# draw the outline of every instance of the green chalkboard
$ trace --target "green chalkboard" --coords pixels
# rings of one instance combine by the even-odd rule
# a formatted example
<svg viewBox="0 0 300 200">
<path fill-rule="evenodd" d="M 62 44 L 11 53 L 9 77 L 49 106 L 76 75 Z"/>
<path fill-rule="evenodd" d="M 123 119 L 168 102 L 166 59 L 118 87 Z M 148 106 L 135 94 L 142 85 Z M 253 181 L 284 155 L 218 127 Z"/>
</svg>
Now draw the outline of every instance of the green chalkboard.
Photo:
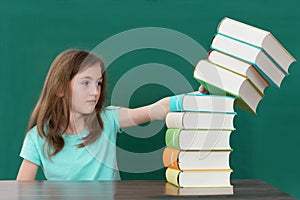
<svg viewBox="0 0 300 200">
<path fill-rule="evenodd" d="M 219 22 L 225 16 L 268 30 L 287 48 L 296 59 L 300 57 L 300 15 L 299 8 L 300 4 L 297 0 L 275 1 L 246 1 L 242 0 L 224 1 L 174 0 L 170 1 L 148 0 L 124 1 L 93 0 L 88 2 L 76 0 L 40 2 L 31 0 L 25 1 L 1 1 L 0 12 L 0 56 L 1 60 L 0 75 L 1 85 L 0 112 L 1 133 L 0 148 L 0 179 L 15 179 L 21 160 L 19 154 L 29 117 L 42 89 L 44 79 L 52 61 L 60 51 L 70 48 L 75 48 L 98 51 L 109 65 L 107 70 L 109 87 L 107 105 L 116 104 L 133 107 L 149 104 L 165 96 L 187 92 L 198 89 L 198 83 L 191 77 L 196 60 L 204 57 Z M 269 87 L 258 109 L 258 116 L 253 115 L 237 108 L 238 115 L 235 120 L 236 131 L 232 134 L 231 145 L 234 150 L 230 157 L 233 170 L 232 179 L 261 179 L 300 199 L 300 175 L 299 144 L 300 139 L 299 128 L 300 68 L 297 62 L 290 67 L 290 75 L 284 80 L 281 88 Z M 166 127 L 162 124 L 144 124 L 133 130 L 126 130 L 118 135 L 118 146 L 120 150 L 118 156 L 122 179 L 165 179 L 161 161 L 153 159 L 156 164 L 149 168 L 140 169 L 137 164 L 144 161 L 150 152 L 160 152 L 164 145 L 164 134 Z M 124 159 L 122 151 L 139 154 L 136 160 L 137 168 L 133 170 L 128 169 L 127 163 L 131 160 Z M 175 34 L 169 38 L 156 38 L 157 30 L 159 34 L 169 31 Z M 151 134 L 152 125 L 160 128 Z M 131 39 L 117 41 L 125 35 Z M 37 178 L 43 179 L 42 171 Z M 124 80 L 131 80 L 124 85 Z"/>
</svg>

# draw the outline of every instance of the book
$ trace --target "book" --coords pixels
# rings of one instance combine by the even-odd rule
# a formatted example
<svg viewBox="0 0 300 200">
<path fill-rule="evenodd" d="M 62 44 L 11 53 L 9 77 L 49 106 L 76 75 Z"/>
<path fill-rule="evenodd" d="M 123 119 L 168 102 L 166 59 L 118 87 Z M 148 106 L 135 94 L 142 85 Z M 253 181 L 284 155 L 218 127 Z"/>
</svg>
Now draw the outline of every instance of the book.
<svg viewBox="0 0 300 200">
<path fill-rule="evenodd" d="M 166 124 L 167 128 L 193 129 L 217 129 L 234 130 L 234 123 L 233 123 L 236 113 L 223 113 L 201 112 L 169 112 L 166 117 Z"/>
<path fill-rule="evenodd" d="M 208 151 L 183 151 L 175 149 L 169 148 L 165 148 L 163 154 L 163 160 L 164 166 L 169 168 L 176 169 L 184 171 L 189 170 L 209 170 L 230 169 L 229 162 L 229 158 L 231 151 L 231 150 L 218 151 L 214 150 Z"/>
<path fill-rule="evenodd" d="M 178 187 L 172 184 L 167 182 L 165 185 L 165 193 L 166 195 L 177 196 L 199 196 L 218 195 L 233 195 L 233 186 L 223 187 L 187 187 L 181 188 L 183 187 Z"/>
<path fill-rule="evenodd" d="M 195 111 L 210 112 L 223 112 L 234 113 L 234 108 L 233 108 L 235 98 L 231 97 L 221 96 L 217 95 L 195 94 L 185 94 L 181 95 L 171 96 L 169 103 L 170 111 L 187 111 L 191 112 Z"/>
<path fill-rule="evenodd" d="M 263 49 L 270 58 L 287 74 L 291 64 L 296 61 L 295 59 L 281 44 L 270 32 L 250 25 L 240 22 L 226 17 L 218 24 L 217 32 L 236 39 L 241 41 Z"/>
<path fill-rule="evenodd" d="M 179 187 L 230 187 L 232 186 L 230 182 L 230 176 L 232 171 L 231 169 L 223 170 L 210 170 L 186 171 L 182 171 L 170 168 L 167 168 L 166 173 L 166 178 L 168 182 Z"/>
<path fill-rule="evenodd" d="M 200 82 L 211 94 L 222 95 L 229 95 L 237 97 L 235 104 L 241 108 L 246 110 L 252 113 L 256 114 L 256 110 L 260 101 L 261 101 L 264 95 L 253 85 L 249 79 L 245 77 L 227 70 L 212 63 L 206 60 L 200 60 L 197 64 L 194 71 L 194 78 Z"/>
<path fill-rule="evenodd" d="M 176 129 L 167 129 L 165 136 L 165 142 L 167 147 L 180 150 L 212 150 L 210 149 L 219 150 L 226 150 L 231 149 L 230 142 L 230 136 L 232 131 L 230 130 L 194 130 L 178 129 L 174 128 Z"/>
<path fill-rule="evenodd" d="M 237 58 L 244 61 L 252 64 L 259 72 L 270 84 L 275 85 L 279 87 L 286 74 L 275 65 L 266 55 L 262 49 L 253 46 L 233 39 L 220 34 L 216 34 L 213 39 L 211 45 L 211 49 L 217 50 L 224 53 Z"/>
<path fill-rule="evenodd" d="M 264 94 L 264 92 L 265 88 L 269 86 L 269 84 L 260 74 L 255 68 L 252 64 L 243 61 L 223 53 L 215 50 L 213 50 L 208 53 L 208 61 L 235 73 L 236 73 L 249 79 L 259 91 L 263 94 Z"/>
</svg>

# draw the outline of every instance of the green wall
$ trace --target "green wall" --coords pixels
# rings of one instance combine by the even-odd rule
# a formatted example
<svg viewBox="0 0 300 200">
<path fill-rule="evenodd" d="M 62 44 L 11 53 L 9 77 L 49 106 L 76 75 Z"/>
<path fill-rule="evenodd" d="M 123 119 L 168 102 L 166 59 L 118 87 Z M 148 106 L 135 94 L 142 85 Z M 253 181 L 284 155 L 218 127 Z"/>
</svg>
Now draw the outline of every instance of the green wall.
<svg viewBox="0 0 300 200">
<path fill-rule="evenodd" d="M 1 1 L 0 12 L 0 56 L 1 60 L 0 75 L 1 85 L 0 112 L 1 133 L 0 148 L 0 179 L 15 179 L 21 160 L 18 156 L 29 116 L 37 100 L 50 64 L 56 55 L 64 49 L 73 48 L 92 50 L 101 42 L 121 32 L 135 28 L 148 27 L 159 27 L 171 29 L 183 33 L 196 41 L 208 51 L 210 42 L 219 21 L 226 16 L 269 30 L 291 53 L 296 59 L 300 57 L 300 14 L 299 10 L 300 4 L 295 0 L 288 0 L 279 2 L 267 0 L 261 1 L 206 1 L 194 0 L 182 1 L 178 0 L 168 1 L 151 0 L 127 1 L 103 1 L 93 0 L 88 2 L 75 0 L 41 2 L 32 0 L 24 1 L 11 1 Z M 299 115 L 300 109 L 299 99 L 300 69 L 298 63 L 294 63 L 290 69 L 290 75 L 284 80 L 281 89 L 268 87 L 265 97 L 260 104 L 257 117 L 237 109 L 238 114 L 235 121 L 236 131 L 232 134 L 231 143 L 234 150 L 231 156 L 231 165 L 234 171 L 231 179 L 261 179 L 300 199 L 300 165 L 299 152 L 300 140 L 299 127 L 300 119 Z M 183 75 L 195 90 L 199 85 L 192 77 L 193 65 L 177 55 L 158 49 L 150 49 L 146 48 L 126 53 L 110 64 L 108 71 L 110 90 L 108 102 L 111 98 L 111 92 L 119 79 L 132 68 L 147 63 L 160 63 L 171 67 Z M 153 136 L 144 138 L 133 137 L 125 133 L 118 135 L 118 146 L 129 151 L 140 153 L 150 152 L 164 147 L 164 126 L 161 131 Z M 167 87 L 153 83 L 149 83 L 142 86 L 135 91 L 130 98 L 130 106 L 134 107 L 151 103 L 165 96 L 175 94 Z M 164 179 L 164 168 L 145 173 L 133 173 L 125 172 L 121 174 L 123 179 Z M 166 75 L 165 79 L 179 83 L 171 77 Z M 120 165 L 127 164 L 120 157 Z M 199 53 L 199 59 L 203 58 L 203 54 Z M 41 172 L 38 178 L 43 178 Z"/>
</svg>

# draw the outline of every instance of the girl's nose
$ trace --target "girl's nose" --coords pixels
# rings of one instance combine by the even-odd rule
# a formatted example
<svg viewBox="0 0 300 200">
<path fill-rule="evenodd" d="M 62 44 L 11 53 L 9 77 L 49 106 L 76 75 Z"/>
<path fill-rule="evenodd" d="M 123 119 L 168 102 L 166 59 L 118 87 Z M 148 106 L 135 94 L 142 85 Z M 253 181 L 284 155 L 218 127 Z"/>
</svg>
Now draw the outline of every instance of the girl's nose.
<svg viewBox="0 0 300 200">
<path fill-rule="evenodd" d="M 92 87 L 91 91 L 91 95 L 95 96 L 99 95 L 101 87 L 96 84 L 96 85 Z"/>
</svg>

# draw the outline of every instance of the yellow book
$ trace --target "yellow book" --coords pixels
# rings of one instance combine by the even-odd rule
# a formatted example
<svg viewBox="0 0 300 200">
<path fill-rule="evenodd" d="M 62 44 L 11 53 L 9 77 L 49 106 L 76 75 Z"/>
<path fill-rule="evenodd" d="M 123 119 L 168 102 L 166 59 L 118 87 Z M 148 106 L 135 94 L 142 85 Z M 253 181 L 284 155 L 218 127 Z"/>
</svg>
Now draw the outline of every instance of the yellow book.
<svg viewBox="0 0 300 200">
<path fill-rule="evenodd" d="M 179 187 L 184 187 L 182 188 L 189 187 L 230 187 L 232 186 L 230 182 L 230 177 L 232 170 L 233 169 L 215 170 L 195 170 L 183 171 L 170 168 L 167 168 L 166 173 L 166 178 L 168 182 Z"/>
</svg>

